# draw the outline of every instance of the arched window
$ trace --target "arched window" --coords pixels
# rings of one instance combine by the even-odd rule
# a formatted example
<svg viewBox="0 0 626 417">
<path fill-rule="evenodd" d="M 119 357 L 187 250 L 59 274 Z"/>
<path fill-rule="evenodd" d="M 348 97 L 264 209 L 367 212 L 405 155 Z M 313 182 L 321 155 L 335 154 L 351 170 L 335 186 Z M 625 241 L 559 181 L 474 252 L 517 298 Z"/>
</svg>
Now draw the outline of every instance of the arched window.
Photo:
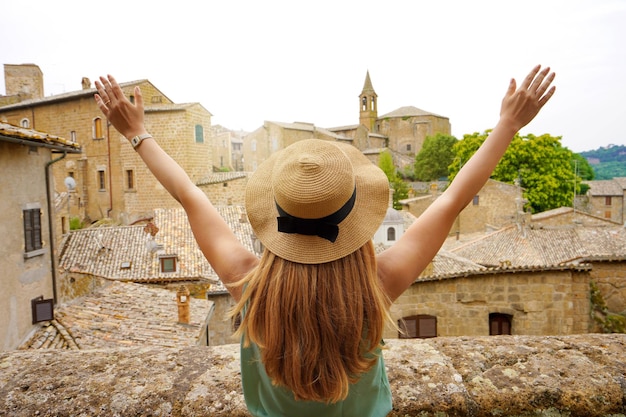
<svg viewBox="0 0 626 417">
<path fill-rule="evenodd" d="M 96 139 L 101 139 L 105 136 L 103 136 L 102 119 L 98 117 L 96 117 L 93 121 L 93 138 Z"/>
<path fill-rule="evenodd" d="M 202 125 L 195 125 L 195 142 L 198 143 L 204 143 L 203 130 L 203 129 Z"/>
<path fill-rule="evenodd" d="M 252 140 L 251 143 L 251 151 L 256 152 L 257 145 L 256 140 Z"/>
<path fill-rule="evenodd" d="M 398 337 L 401 338 L 431 338 L 437 336 L 437 320 L 436 316 L 428 315 L 416 315 L 412 316 L 408 316 L 398 320 L 398 326 L 400 330 Z"/>
<path fill-rule="evenodd" d="M 508 314 L 496 313 L 489 313 L 489 323 L 490 335 L 511 335 L 512 324 L 512 320 L 513 316 Z"/>
<path fill-rule="evenodd" d="M 363 96 L 362 99 L 362 111 L 366 111 L 367 109 L 367 97 Z"/>
<path fill-rule="evenodd" d="M 20 126 L 23 128 L 30 128 L 30 122 L 28 118 L 22 118 L 20 122 Z"/>
<path fill-rule="evenodd" d="M 396 239 L 396 229 L 393 227 L 389 227 L 387 230 L 387 240 L 390 241 L 395 241 Z"/>
</svg>

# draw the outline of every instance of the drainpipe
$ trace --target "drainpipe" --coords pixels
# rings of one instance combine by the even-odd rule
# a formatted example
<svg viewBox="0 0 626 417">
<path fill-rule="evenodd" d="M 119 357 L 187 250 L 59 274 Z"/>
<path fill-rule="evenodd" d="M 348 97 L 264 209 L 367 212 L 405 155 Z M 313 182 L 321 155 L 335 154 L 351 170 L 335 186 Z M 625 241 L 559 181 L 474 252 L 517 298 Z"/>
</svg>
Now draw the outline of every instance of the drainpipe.
<svg viewBox="0 0 626 417">
<path fill-rule="evenodd" d="M 109 193 L 109 208 L 107 211 L 107 218 L 110 218 L 110 214 L 113 210 L 113 189 L 111 163 L 111 157 L 110 134 L 110 127 L 111 123 L 107 120 L 107 157 L 108 171 Z"/>
<path fill-rule="evenodd" d="M 53 290 L 53 302 L 56 306 L 57 302 L 56 272 L 54 239 L 53 226 L 54 222 L 52 214 L 52 204 L 50 192 L 50 175 L 49 171 L 51 165 L 63 159 L 67 156 L 67 152 L 63 152 L 63 155 L 46 163 L 45 168 L 45 177 L 46 191 L 48 214 L 49 235 L 50 245 L 51 271 Z"/>
</svg>

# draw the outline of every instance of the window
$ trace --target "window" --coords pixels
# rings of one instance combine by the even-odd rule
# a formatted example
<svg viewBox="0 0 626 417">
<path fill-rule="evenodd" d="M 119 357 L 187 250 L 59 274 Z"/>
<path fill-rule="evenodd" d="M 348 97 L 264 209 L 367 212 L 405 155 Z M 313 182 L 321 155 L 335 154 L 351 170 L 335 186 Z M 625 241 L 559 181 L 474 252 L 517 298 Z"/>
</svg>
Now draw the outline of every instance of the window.
<svg viewBox="0 0 626 417">
<path fill-rule="evenodd" d="M 367 109 L 367 99 L 366 97 L 362 97 L 362 111 L 366 111 Z"/>
<path fill-rule="evenodd" d="M 478 206 L 479 204 L 479 195 L 475 195 L 473 198 L 472 203 L 474 206 Z"/>
<path fill-rule="evenodd" d="M 98 170 L 98 183 L 99 191 L 106 191 L 105 171 L 103 170 Z"/>
<path fill-rule="evenodd" d="M 26 118 L 22 118 L 20 122 L 20 126 L 23 128 L 30 128 L 30 123 L 29 119 Z"/>
<path fill-rule="evenodd" d="M 611 206 L 612 204 L 612 197 L 610 196 L 606 196 L 605 199 L 605 205 L 607 206 Z"/>
<path fill-rule="evenodd" d="M 611 211 L 605 211 L 604 216 L 605 218 L 609 219 L 613 216 L 612 215 Z"/>
<path fill-rule="evenodd" d="M 511 335 L 512 321 L 512 316 L 507 314 L 497 313 L 489 313 L 489 327 L 490 335 Z"/>
<path fill-rule="evenodd" d="M 134 95 L 130 95 L 129 97 L 129 101 L 134 104 L 135 102 L 135 97 Z"/>
<path fill-rule="evenodd" d="M 160 264 L 160 268 L 161 272 L 167 273 L 172 272 L 176 272 L 177 264 L 177 257 L 174 255 L 164 255 L 159 257 Z"/>
<path fill-rule="evenodd" d="M 25 241 L 25 252 L 30 253 L 41 250 L 43 246 L 41 226 L 41 211 L 39 207 L 34 208 L 28 208 L 23 211 L 23 221 Z M 39 253 L 32 253 L 35 255 Z"/>
<path fill-rule="evenodd" d="M 130 170 L 126 170 L 126 176 L 127 188 L 128 190 L 132 190 L 135 188 L 134 183 L 134 171 L 129 169 Z"/>
<path fill-rule="evenodd" d="M 387 230 L 387 240 L 390 241 L 395 241 L 396 239 L 396 231 L 394 227 L 389 227 Z"/>
<path fill-rule="evenodd" d="M 101 139 L 103 138 L 102 119 L 98 117 L 93 120 L 93 138 L 96 139 Z"/>
<path fill-rule="evenodd" d="M 75 132 L 74 130 L 70 132 L 70 141 L 74 143 L 76 142 L 76 130 Z"/>
<path fill-rule="evenodd" d="M 407 144 L 406 147 L 406 151 L 411 151 L 411 144 Z"/>
<path fill-rule="evenodd" d="M 203 129 L 202 125 L 196 125 L 195 128 L 195 142 L 198 143 L 202 143 L 204 142 L 203 133 Z"/>
<path fill-rule="evenodd" d="M 257 145 L 256 140 L 252 140 L 251 143 L 251 151 L 256 152 Z"/>
<path fill-rule="evenodd" d="M 403 319 L 398 320 L 398 326 L 400 330 L 398 337 L 401 338 L 431 338 L 437 336 L 437 320 L 436 316 L 428 315 L 415 315 L 402 318 Z"/>
</svg>

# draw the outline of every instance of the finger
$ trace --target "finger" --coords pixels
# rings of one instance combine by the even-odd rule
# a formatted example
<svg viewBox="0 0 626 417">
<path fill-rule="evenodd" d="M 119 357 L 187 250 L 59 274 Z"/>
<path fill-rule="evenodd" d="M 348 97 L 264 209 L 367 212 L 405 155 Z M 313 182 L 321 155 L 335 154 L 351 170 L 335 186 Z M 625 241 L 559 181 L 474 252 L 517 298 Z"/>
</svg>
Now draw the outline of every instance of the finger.
<svg viewBox="0 0 626 417">
<path fill-rule="evenodd" d="M 142 109 L 143 109 L 143 98 L 140 87 L 139 86 L 135 86 L 134 93 L 135 91 L 135 98 L 136 106 Z"/>
<path fill-rule="evenodd" d="M 514 78 L 513 77 L 510 81 L 510 83 L 506 93 L 506 96 L 509 96 L 513 94 L 516 90 L 516 82 Z"/>
<path fill-rule="evenodd" d="M 115 79 L 112 75 L 108 75 L 108 79 L 110 83 L 113 96 L 111 97 L 114 99 L 120 100 L 124 98 L 124 96 L 123 92 L 121 88 Z"/>
<path fill-rule="evenodd" d="M 522 83 L 523 84 L 519 87 L 522 89 L 528 89 L 530 86 L 533 80 L 539 71 L 541 67 L 541 65 L 536 65 L 526 77 Z"/>
<path fill-rule="evenodd" d="M 538 91 L 542 85 L 544 79 L 548 73 L 550 69 L 549 67 L 546 67 L 538 73 L 538 74 L 534 79 L 531 84 L 529 88 L 529 91 L 533 91 L 538 92 L 536 93 L 540 95 L 542 94 Z"/>
<path fill-rule="evenodd" d="M 542 83 L 537 90 L 537 94 L 540 96 L 543 95 L 553 81 L 555 77 L 555 73 L 553 72 L 552 72 L 544 79 Z"/>
<path fill-rule="evenodd" d="M 98 106 L 105 115 L 107 114 L 108 110 L 108 108 L 105 102 L 99 94 L 94 94 L 94 97 Z"/>
<path fill-rule="evenodd" d="M 553 95 L 555 93 L 556 87 L 554 86 L 552 86 L 545 95 L 542 96 L 538 103 L 539 103 L 540 107 L 543 107 Z"/>
</svg>

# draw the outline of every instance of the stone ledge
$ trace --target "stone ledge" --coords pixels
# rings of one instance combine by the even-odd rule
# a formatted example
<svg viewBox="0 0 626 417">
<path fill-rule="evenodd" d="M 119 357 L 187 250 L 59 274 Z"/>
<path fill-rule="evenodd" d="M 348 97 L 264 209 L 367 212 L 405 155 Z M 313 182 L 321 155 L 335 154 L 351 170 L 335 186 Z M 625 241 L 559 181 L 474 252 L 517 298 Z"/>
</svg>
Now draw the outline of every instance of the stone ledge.
<svg viewBox="0 0 626 417">
<path fill-rule="evenodd" d="M 394 410 L 389 416 L 443 417 L 448 416 L 526 416 L 611 417 L 624 416 L 626 412 L 626 335 L 578 335 L 549 337 L 521 336 L 440 338 L 425 340 L 389 340 L 384 354 L 394 397 Z M 131 349 L 74 351 L 50 350 L 0 352 L 0 416 L 248 416 L 241 392 L 237 344 L 212 347 L 160 348 L 150 347 Z"/>
</svg>

